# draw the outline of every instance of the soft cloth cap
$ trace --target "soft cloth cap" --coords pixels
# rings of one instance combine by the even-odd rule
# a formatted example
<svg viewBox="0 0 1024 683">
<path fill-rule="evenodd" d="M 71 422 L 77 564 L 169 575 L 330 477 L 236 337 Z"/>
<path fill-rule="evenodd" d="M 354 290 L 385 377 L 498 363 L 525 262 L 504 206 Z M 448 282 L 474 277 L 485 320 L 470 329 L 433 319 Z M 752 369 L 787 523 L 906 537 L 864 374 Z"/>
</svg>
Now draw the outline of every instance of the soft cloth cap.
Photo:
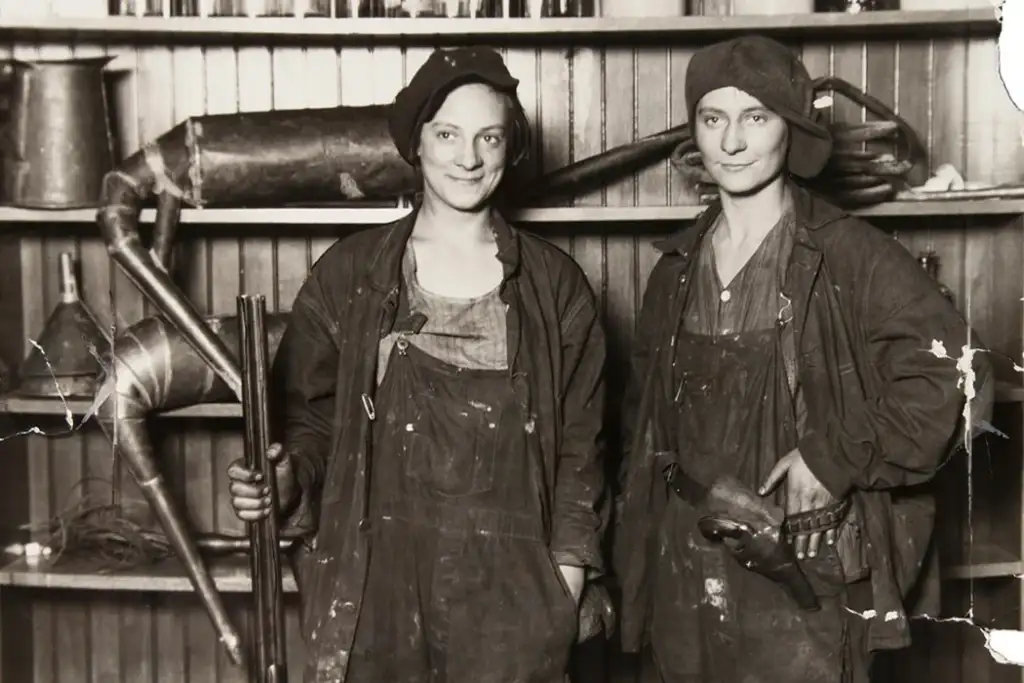
<svg viewBox="0 0 1024 683">
<path fill-rule="evenodd" d="M 421 126 L 434 115 L 450 92 L 459 86 L 471 82 L 486 83 L 498 91 L 512 96 L 518 105 L 516 92 L 519 81 L 511 76 L 501 56 L 493 49 L 482 47 L 469 47 L 465 48 L 435 50 L 415 74 L 408 85 L 399 92 L 394 101 L 389 116 L 389 132 L 396 147 L 405 160 L 411 164 L 416 162 L 416 150 Z M 513 136 L 513 155 L 517 152 L 516 144 L 522 145 L 522 140 L 516 140 Z"/>
<path fill-rule="evenodd" d="M 709 45 L 697 51 L 689 63 L 686 75 L 685 92 L 690 124 L 695 129 L 695 115 L 698 104 L 705 95 L 720 88 L 734 87 L 754 97 L 790 124 L 790 146 L 787 158 L 787 169 L 800 178 L 811 178 L 821 172 L 831 155 L 832 138 L 828 128 L 820 123 L 813 106 L 814 94 L 812 81 L 805 67 L 793 51 L 776 41 L 760 35 L 749 35 Z"/>
</svg>

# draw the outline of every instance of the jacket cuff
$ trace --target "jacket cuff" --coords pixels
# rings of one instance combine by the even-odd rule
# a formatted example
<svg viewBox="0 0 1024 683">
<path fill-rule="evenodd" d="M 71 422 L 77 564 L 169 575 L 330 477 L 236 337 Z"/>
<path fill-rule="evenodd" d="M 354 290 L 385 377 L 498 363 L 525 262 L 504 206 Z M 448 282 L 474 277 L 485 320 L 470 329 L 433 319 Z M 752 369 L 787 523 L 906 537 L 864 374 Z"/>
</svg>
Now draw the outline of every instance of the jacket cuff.
<svg viewBox="0 0 1024 683">
<path fill-rule="evenodd" d="M 846 498 L 854 487 L 854 479 L 838 465 L 832 455 L 832 451 L 823 434 L 812 430 L 807 432 L 798 444 L 798 450 L 809 470 L 829 492 L 832 496 L 839 500 Z"/>
<path fill-rule="evenodd" d="M 589 553 L 578 549 L 557 549 L 552 548 L 551 553 L 556 564 L 584 568 L 587 581 L 592 580 L 602 577 L 605 573 L 603 560 L 600 554 Z"/>
<path fill-rule="evenodd" d="M 291 535 L 309 535 L 315 532 L 317 525 L 317 484 L 313 466 L 299 453 L 293 451 L 290 455 L 293 464 L 297 494 L 295 500 L 282 516 L 282 533 L 287 532 Z"/>
<path fill-rule="evenodd" d="M 316 515 L 314 511 L 315 507 L 312 503 L 311 497 L 304 492 L 300 492 L 298 502 L 282 515 L 281 524 L 281 534 L 285 536 L 300 537 L 312 535 L 316 529 Z"/>
</svg>

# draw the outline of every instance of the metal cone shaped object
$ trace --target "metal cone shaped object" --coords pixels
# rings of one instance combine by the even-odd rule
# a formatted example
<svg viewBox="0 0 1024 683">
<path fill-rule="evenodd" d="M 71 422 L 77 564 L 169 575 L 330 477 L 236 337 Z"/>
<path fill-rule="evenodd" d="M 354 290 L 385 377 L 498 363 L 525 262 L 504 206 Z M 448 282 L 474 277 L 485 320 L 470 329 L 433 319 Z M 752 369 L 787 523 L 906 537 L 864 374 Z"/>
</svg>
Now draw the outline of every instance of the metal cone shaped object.
<svg viewBox="0 0 1024 683">
<path fill-rule="evenodd" d="M 111 341 L 101 328 L 93 314 L 80 298 L 72 254 L 63 252 L 60 256 L 60 301 L 50 315 L 42 331 L 21 366 L 19 373 L 20 384 L 15 393 L 27 396 L 52 397 L 93 397 L 97 388 L 98 376 L 103 368 L 100 359 L 109 352 Z"/>
</svg>

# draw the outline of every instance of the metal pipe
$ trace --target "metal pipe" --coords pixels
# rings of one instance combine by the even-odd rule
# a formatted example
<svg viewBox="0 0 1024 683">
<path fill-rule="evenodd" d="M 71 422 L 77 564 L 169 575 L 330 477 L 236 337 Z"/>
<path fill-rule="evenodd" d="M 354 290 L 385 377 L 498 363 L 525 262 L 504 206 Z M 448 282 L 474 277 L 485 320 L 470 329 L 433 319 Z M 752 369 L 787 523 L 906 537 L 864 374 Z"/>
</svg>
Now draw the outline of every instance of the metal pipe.
<svg viewBox="0 0 1024 683">
<path fill-rule="evenodd" d="M 278 495 L 274 464 L 268 459 L 269 437 L 268 374 L 269 370 L 267 335 L 265 323 L 266 305 L 265 296 L 242 294 L 237 300 L 241 346 L 245 459 L 247 467 L 261 474 L 269 492 L 270 510 L 278 510 Z M 279 545 L 279 531 L 277 514 L 269 514 L 265 519 L 248 523 L 251 544 L 250 563 L 257 610 L 256 653 L 257 666 L 256 683 L 286 683 L 287 674 L 284 626 L 283 594 Z"/>
</svg>

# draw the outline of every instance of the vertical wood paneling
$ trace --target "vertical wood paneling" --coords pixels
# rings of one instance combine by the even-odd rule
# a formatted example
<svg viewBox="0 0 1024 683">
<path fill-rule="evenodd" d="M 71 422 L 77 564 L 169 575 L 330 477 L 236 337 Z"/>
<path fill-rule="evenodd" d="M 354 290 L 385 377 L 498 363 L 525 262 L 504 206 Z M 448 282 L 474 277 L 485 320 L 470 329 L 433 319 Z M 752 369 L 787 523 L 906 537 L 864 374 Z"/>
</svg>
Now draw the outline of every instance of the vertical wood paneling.
<svg viewBox="0 0 1024 683">
<path fill-rule="evenodd" d="M 684 73 L 676 70 L 676 61 L 682 62 L 682 68 L 688 65 L 690 52 L 658 47 L 638 48 L 635 74 L 634 103 L 636 137 L 644 137 L 687 121 L 683 87 L 684 78 L 676 76 Z M 611 240 L 628 240 L 615 249 L 610 249 L 610 263 L 621 260 L 625 262 L 625 271 L 620 274 L 608 273 L 607 283 L 613 293 L 613 306 L 612 313 L 618 338 L 620 356 L 625 360 L 632 343 L 644 287 L 657 255 L 649 234 L 635 233 L 627 236 L 612 235 Z M 636 183 L 635 203 L 642 205 L 663 205 L 672 203 L 674 185 L 686 187 L 667 160 L 640 171 Z M 612 284 L 622 282 L 623 291 Z M 696 203 L 691 195 L 685 203 Z"/>
<path fill-rule="evenodd" d="M 158 665 L 159 677 L 173 680 L 176 675 L 188 676 L 191 681 L 197 676 L 216 677 L 216 650 L 219 646 L 208 618 L 198 610 L 186 609 L 177 601 L 161 601 L 156 616 L 159 648 Z M 194 528 L 206 532 L 213 530 L 216 522 L 213 485 L 216 462 L 208 421 L 182 421 L 183 432 L 174 439 L 178 449 L 177 455 L 185 482 L 183 498 Z M 150 76 L 171 85 L 173 111 L 172 118 L 175 125 L 190 117 L 206 113 L 207 86 L 207 65 L 203 49 L 196 47 L 174 47 L 171 56 L 171 73 L 158 72 L 154 54 Z M 191 239 L 178 252 L 183 262 L 177 270 L 183 290 L 202 313 L 212 314 L 209 250 L 209 240 Z M 162 640 L 169 637 L 169 647 L 164 651 Z"/>
<path fill-rule="evenodd" d="M 116 66 L 127 71 L 116 86 L 117 130 L 126 154 L 190 116 L 212 113 L 389 102 L 429 54 L 427 48 L 363 47 L 269 48 L 64 45 L 16 45 L 13 53 L 22 58 L 68 54 L 118 54 Z M 945 39 L 938 42 L 805 43 L 800 48 L 811 75 L 836 74 L 896 107 L 928 142 L 931 166 L 951 162 L 972 180 L 1003 181 L 1022 171 L 1020 146 L 1002 91 L 991 77 L 992 42 Z M 520 95 L 534 128 L 537 145 L 526 170 L 546 171 L 685 121 L 684 76 L 692 49 L 666 46 L 601 47 L 504 48 L 510 71 L 521 81 Z M 229 665 L 195 596 L 141 596 L 131 599 L 106 594 L 87 597 L 39 598 L 34 602 L 34 681 L 244 681 L 244 673 Z M 933 246 L 943 262 L 943 276 L 989 346 L 1017 357 L 1021 343 L 1020 278 L 1010 286 L 1000 272 L 1020 272 L 1024 247 L 1019 221 L 883 221 L 911 251 Z M 182 288 L 203 313 L 232 313 L 240 291 L 266 293 L 271 310 L 288 310 L 311 265 L 338 237 L 332 234 L 240 237 L 241 231 L 185 226 L 173 271 Z M 547 236 L 574 256 L 599 296 L 611 345 L 613 382 L 619 381 L 632 340 L 642 293 L 658 255 L 650 245 L 657 232 L 681 226 L 627 226 L 615 230 L 585 226 L 548 229 Z M 22 325 L 37 335 L 56 300 L 56 255 L 67 248 L 80 256 L 85 296 L 104 322 L 124 327 L 151 312 L 140 294 L 110 261 L 95 235 L 78 239 L 53 233 L 21 239 Z M 239 534 L 245 531 L 228 507 L 225 469 L 242 452 L 238 424 L 192 420 L 156 430 L 168 475 L 196 529 Z M 85 429 L 81 435 L 58 440 L 27 439 L 32 521 L 41 521 L 61 507 L 70 488 L 84 474 L 114 477 L 109 450 L 100 434 Z M 694 197 L 667 163 L 662 163 L 574 200 L 577 205 L 691 204 Z M 291 668 L 297 681 L 301 648 L 295 604 L 289 606 Z M 959 672 L 988 675 L 988 655 L 974 643 Z M 831 114 L 837 121 L 862 121 L 862 109 L 838 97 Z M 244 600 L 229 607 L 242 633 L 250 633 L 250 613 Z M 956 665 L 930 666 L 936 681 Z M 139 498 L 136 488 L 124 481 L 124 498 Z M 946 639 L 940 650 L 955 651 L 954 640 Z M 978 520 L 975 534 L 993 533 Z M 928 172 L 920 168 L 912 177 L 922 182 Z"/>
<path fill-rule="evenodd" d="M 690 47 L 670 47 L 667 52 L 670 63 L 667 87 L 670 93 L 670 102 L 669 123 L 667 127 L 680 124 L 688 120 L 685 92 L 685 76 L 693 51 Z M 693 205 L 697 203 L 698 194 L 691 183 L 683 182 L 682 178 L 669 167 L 668 179 L 670 203 L 676 205 Z"/>
<path fill-rule="evenodd" d="M 836 44 L 832 49 L 831 75 L 844 79 L 858 88 L 864 89 L 865 67 L 864 44 L 854 41 L 846 43 Z M 832 111 L 834 122 L 863 122 L 863 108 L 842 96 L 836 96 Z"/>
<path fill-rule="evenodd" d="M 155 662 L 156 680 L 160 683 L 175 683 L 181 681 L 188 681 L 188 643 L 185 636 L 186 613 L 195 611 L 194 607 L 187 610 L 177 604 L 177 595 L 158 595 L 153 598 L 154 612 L 154 622 Z M 215 673 L 208 670 L 207 675 L 211 678 Z M 121 679 L 126 682 L 131 679 Z"/>
<path fill-rule="evenodd" d="M 604 151 L 606 144 L 604 133 L 606 120 L 605 95 L 607 86 L 606 67 L 603 50 L 588 46 L 578 46 L 571 49 L 572 81 L 571 89 L 572 123 L 572 160 L 578 160 Z M 601 206 L 604 200 L 604 193 L 600 188 L 580 194 L 573 203 L 578 206 Z"/>
<path fill-rule="evenodd" d="M 42 239 L 23 239 L 21 251 L 22 289 L 24 294 L 23 331 L 33 339 L 37 339 L 45 323 L 49 310 L 39 284 L 47 271 Z M 37 524 L 50 517 L 49 444 L 44 439 L 30 438 L 26 445 L 29 472 L 30 522 Z M 33 604 L 33 627 L 37 636 L 34 651 L 33 670 L 34 678 L 38 683 L 55 680 L 54 658 L 50 652 L 39 647 L 40 642 L 47 642 L 52 639 L 53 615 L 51 604 Z M 14 45 L 12 55 L 15 59 L 24 60 L 38 59 L 41 54 L 37 45 Z M 32 346 L 26 338 L 20 357 L 25 358 Z M 44 429 L 54 429 L 54 423 L 46 420 Z M 39 539 L 40 534 L 35 534 L 33 540 Z"/>
<path fill-rule="evenodd" d="M 895 111 L 917 131 L 922 142 L 929 150 L 930 89 L 928 97 L 922 97 L 918 83 L 927 83 L 931 76 L 929 61 L 929 43 L 925 41 L 906 41 L 897 46 L 895 70 L 896 76 L 892 84 L 894 89 L 892 100 Z M 929 224 L 912 226 L 910 230 L 898 225 L 892 225 L 895 234 L 910 252 L 916 254 L 924 249 L 936 248 L 935 234 L 940 231 L 945 233 L 945 241 L 952 249 L 962 243 L 962 220 L 942 221 L 943 225 Z M 910 176 L 909 182 L 916 186 L 923 183 L 929 175 L 928 163 L 918 165 Z M 947 285 L 953 288 L 959 285 L 951 280 L 949 269 L 944 269 L 940 276 Z M 947 261 L 947 249 L 938 255 L 941 264 Z"/>
<path fill-rule="evenodd" d="M 608 71 L 608 65 L 601 50 L 587 46 L 573 46 L 568 53 L 570 71 L 569 104 L 569 124 L 571 132 L 569 158 L 574 161 L 594 155 L 604 151 L 608 142 L 605 136 L 608 113 L 605 103 L 608 78 L 615 76 Z M 558 230 L 547 236 L 549 240 L 572 255 L 592 284 L 601 284 L 604 262 L 603 246 L 600 240 L 576 240 L 567 230 Z M 600 189 L 585 191 L 572 202 L 578 206 L 602 206 L 606 200 L 605 192 Z M 601 289 L 597 289 L 599 307 L 604 305 Z"/>
<path fill-rule="evenodd" d="M 932 42 L 930 59 L 931 65 L 930 71 L 932 88 L 924 95 L 930 99 L 930 120 L 927 134 L 931 160 L 932 170 L 947 162 L 965 174 L 965 142 L 963 127 L 966 113 L 965 105 L 967 77 L 966 42 L 959 40 L 945 40 Z M 962 230 L 947 229 L 933 229 L 927 234 L 931 244 L 945 263 L 944 277 L 957 296 L 957 300 L 970 323 L 974 324 L 972 309 L 965 307 L 967 287 L 964 278 L 964 256 L 965 236 Z"/>
<path fill-rule="evenodd" d="M 998 98 L 1003 96 L 993 62 L 995 43 L 988 41 L 973 41 L 968 45 L 966 70 L 969 75 L 965 90 L 966 107 L 965 112 L 964 138 L 966 153 L 962 172 L 967 179 L 978 181 L 988 181 L 995 175 L 991 166 L 994 140 L 992 114 Z M 965 265 L 966 290 L 963 305 L 969 310 L 972 322 L 987 330 L 986 344 L 1005 353 L 1011 350 L 1007 346 L 1009 331 L 995 315 L 993 308 L 974 306 L 973 301 L 990 301 L 995 270 L 989 259 L 997 255 L 992 252 L 1000 236 L 990 226 L 990 221 L 979 221 L 969 226 L 971 238 L 966 244 Z"/>
<path fill-rule="evenodd" d="M 533 137 L 529 155 L 524 161 L 519 172 L 532 176 L 539 167 L 539 159 L 540 151 L 539 140 L 541 133 L 538 129 L 540 96 L 539 89 L 537 55 L 536 50 L 524 47 L 510 47 L 505 52 L 505 60 L 510 73 L 521 82 L 517 91 L 522 105 L 531 125 Z M 427 55 L 420 53 L 417 59 L 418 63 L 425 59 Z M 409 63 L 407 67 L 411 78 L 413 64 Z"/>
<path fill-rule="evenodd" d="M 539 162 L 538 171 L 545 173 L 564 166 L 570 162 L 570 145 L 571 125 L 569 115 L 569 97 L 570 93 L 569 62 L 566 58 L 567 48 L 544 47 L 538 50 L 537 75 L 538 88 L 537 99 L 538 112 L 535 127 L 539 145 Z"/>
<path fill-rule="evenodd" d="M 960 40 L 905 42 L 901 48 L 900 112 L 917 128 L 929 151 L 930 171 L 947 162 L 966 174 L 963 135 L 967 76 L 966 43 Z M 967 241 L 963 221 L 943 220 L 921 226 L 921 231 L 901 230 L 901 239 L 910 248 L 930 247 L 936 251 L 943 265 L 941 276 L 954 293 L 961 310 L 972 325 L 978 325 L 973 314 L 978 305 L 970 305 L 967 294 L 965 250 Z M 986 680 L 986 654 L 966 630 L 951 623 L 929 625 L 923 630 L 928 640 L 930 678 L 938 683 L 953 683 L 964 680 L 964 674 Z M 943 595 L 943 616 L 969 616 L 974 590 L 971 584 L 946 584 Z M 971 520 L 940 514 L 941 525 L 937 535 L 941 548 L 962 547 L 971 530 Z M 948 478 L 949 485 L 944 488 L 957 498 L 967 499 L 971 494 L 971 482 L 952 481 Z M 924 123 L 914 113 L 923 99 L 927 101 L 927 119 Z M 924 94 L 913 83 L 927 81 L 930 86 Z M 964 505 L 946 505 L 960 511 L 967 511 Z M 919 79 L 922 66 L 926 71 L 928 79 Z M 917 173 L 914 178 L 922 182 L 926 176 Z M 988 332 L 982 327 L 977 329 L 984 335 Z M 967 467 L 953 471 L 966 473 Z M 983 460 L 972 456 L 974 463 Z"/>
<path fill-rule="evenodd" d="M 242 270 L 240 239 L 229 234 L 206 238 L 207 294 L 211 315 L 235 314 Z M 266 77 L 242 84 L 239 80 L 240 55 L 234 47 L 218 46 L 205 49 L 204 71 L 206 94 L 205 114 L 227 114 L 239 111 L 240 95 L 243 88 L 249 93 L 262 91 Z M 203 489 L 211 498 L 212 519 L 207 522 L 215 532 L 223 532 L 240 523 L 230 510 L 227 498 L 222 490 L 224 473 L 231 462 L 241 456 L 239 433 L 225 425 L 209 423 L 212 457 L 205 462 L 200 480 Z M 211 638 L 211 625 L 198 614 L 191 614 L 189 622 L 188 640 L 190 664 L 194 671 L 205 671 L 213 663 L 219 679 L 233 682 L 239 680 L 241 672 L 226 665 L 223 648 Z M 241 634 L 245 625 L 235 610 L 229 610 L 234 624 Z M 193 458 L 189 452 L 185 458 Z"/>
<path fill-rule="evenodd" d="M 318 47 L 306 49 L 306 71 L 303 81 L 306 85 L 307 103 L 308 107 L 325 107 L 336 106 L 341 103 L 341 76 L 339 52 L 333 48 Z M 336 237 L 318 236 L 310 239 L 307 261 L 310 265 L 335 241 Z"/>
<path fill-rule="evenodd" d="M 868 87 L 873 95 L 875 85 L 887 90 L 884 100 L 917 132 L 923 144 L 928 145 L 929 96 L 922 97 L 921 83 L 929 84 L 928 41 L 905 41 L 889 47 L 884 44 L 872 44 L 869 48 L 869 60 L 873 51 L 884 51 L 884 67 L 879 68 L 878 60 L 869 61 Z M 894 670 L 889 673 L 889 681 L 940 681 L 943 675 L 948 675 L 949 665 L 958 661 L 959 651 L 953 647 L 938 647 L 941 638 L 949 639 L 945 625 L 935 625 L 925 620 L 913 625 L 911 649 L 893 658 Z M 909 230 L 902 230 L 896 225 L 891 225 L 895 234 L 912 253 L 916 253 L 914 242 L 922 237 L 929 238 L 931 230 L 925 231 L 922 226 Z M 910 174 L 908 181 L 915 186 L 921 183 L 929 176 L 928 159 Z M 956 233 L 960 234 L 960 224 L 959 220 L 953 224 Z M 927 84 L 925 90 L 931 92 Z"/>
<path fill-rule="evenodd" d="M 1005 221 L 975 219 L 967 221 L 968 237 L 965 243 L 964 269 L 966 288 L 964 305 L 969 307 L 971 321 L 985 332 L 984 343 L 1003 354 L 1013 354 L 1021 348 L 1020 337 L 1021 323 L 1019 303 L 1015 310 L 1002 310 L 991 303 L 1009 286 L 1016 299 L 1021 299 L 1021 251 L 1019 231 L 1007 230 Z M 965 176 L 976 181 L 998 181 L 1013 173 L 1020 179 L 1019 171 L 1012 162 L 1007 169 L 994 166 L 997 157 L 1007 162 L 1006 155 L 996 153 L 995 148 L 1008 142 L 1000 137 L 1005 95 L 998 77 L 995 40 L 972 40 L 967 46 L 966 112 L 964 130 L 966 141 Z M 972 515 L 970 532 L 981 543 L 1000 543 L 1008 534 L 1019 537 L 1020 507 L 1014 506 L 1015 518 L 997 513 L 1006 493 L 1020 490 L 1019 486 L 1006 486 L 1012 479 L 992 482 L 991 496 L 979 500 L 978 514 Z M 965 675 L 977 671 L 987 671 L 994 681 L 1000 673 L 982 649 L 966 647 L 963 660 Z M 972 586 L 975 612 L 979 614 L 1004 611 L 1007 605 L 987 590 L 991 586 Z M 975 458 L 976 465 L 985 461 Z"/>
<path fill-rule="evenodd" d="M 268 307 L 275 311 L 289 310 L 308 272 L 308 238 L 301 236 L 284 236 L 277 238 L 273 258 L 275 273 L 271 284 L 276 288 L 268 292 Z M 272 55 L 272 75 L 271 104 L 273 109 L 297 109 L 307 107 L 307 98 L 303 83 L 308 77 L 306 66 L 306 53 L 300 48 L 283 47 L 274 49 Z"/>
<path fill-rule="evenodd" d="M 607 51 L 603 99 L 605 103 L 605 120 L 604 135 L 606 148 L 613 148 L 632 142 L 638 136 L 640 124 L 647 127 L 652 117 L 662 130 L 667 106 L 665 95 L 667 74 L 664 68 L 663 48 L 638 48 Z M 576 251 L 587 253 L 589 243 L 600 257 L 600 269 L 592 282 L 602 299 L 609 356 L 613 363 L 612 368 L 622 367 L 621 362 L 633 323 L 633 290 L 636 279 L 634 258 L 635 240 L 629 232 L 603 231 L 600 236 L 585 235 L 576 238 Z M 611 183 L 606 189 L 607 205 L 612 206 L 636 205 L 639 186 L 638 176 L 628 176 L 620 181 Z M 647 183 L 656 178 L 659 169 L 655 168 L 640 173 Z M 618 373 L 612 371 L 607 378 L 612 389 L 618 385 Z"/>
<path fill-rule="evenodd" d="M 142 643 L 135 639 L 145 638 L 148 610 L 140 613 L 133 600 L 120 607 L 107 597 L 99 596 L 88 603 L 88 623 L 79 636 L 89 654 L 89 674 L 95 683 L 115 683 L 121 676 L 121 642 L 124 637 L 132 646 L 131 664 L 144 664 Z M 112 337 L 116 332 L 112 301 L 112 263 L 102 242 L 94 239 L 83 239 L 79 245 L 81 284 L 84 300 Z M 135 96 L 136 52 L 126 49 L 117 60 L 117 72 L 108 75 L 109 99 L 113 102 L 112 133 L 117 144 L 137 145 L 138 119 Z M 89 424 L 81 436 L 84 461 L 83 475 L 96 480 L 79 490 L 97 502 L 114 500 L 114 459 L 109 443 L 100 430 Z M 106 55 L 108 50 L 102 45 L 79 44 L 72 47 L 76 59 Z M 132 671 L 143 681 L 144 669 L 136 668 Z M 122 619 L 130 627 L 122 632 Z M 61 463 L 53 462 L 52 467 L 61 468 Z"/>
<path fill-rule="evenodd" d="M 0 501 L 0 537 L 11 540 L 24 538 L 17 528 L 32 516 L 32 498 L 27 486 L 31 479 L 30 458 L 38 453 L 38 440 L 9 437 L 23 429 L 23 421 L 4 416 L 0 436 L 7 437 L 0 440 L 0 456 L 3 460 L 5 480 L 8 484 Z M 26 291 L 21 258 L 25 248 L 16 236 L 5 236 L 0 242 L 0 263 L 5 264 L 0 279 L 0 317 L 3 321 L 6 334 L 0 340 L 0 360 L 8 373 L 15 373 L 25 351 L 26 330 L 23 301 Z M 33 630 L 34 604 L 18 591 L 4 590 L 0 592 L 0 675 L 27 681 L 32 681 L 34 643 Z M 0 60 L 10 59 L 14 53 L 12 46 L 0 44 Z M 8 375 L 8 383 L 14 375 Z"/>
<path fill-rule="evenodd" d="M 89 611 L 87 605 L 69 596 L 53 602 L 50 627 L 56 641 L 62 644 L 61 665 L 55 668 L 53 680 L 63 683 L 82 679 L 88 675 L 89 662 L 88 633 Z M 55 438 L 48 441 L 48 472 L 49 506 L 51 515 L 65 508 L 72 499 L 75 485 L 82 479 L 83 471 L 82 440 L 77 438 Z M 59 253 L 70 252 L 77 262 L 80 256 L 76 237 L 70 234 L 47 235 L 43 240 L 44 273 L 43 278 L 43 292 L 47 313 L 59 302 L 58 268 Z M 71 45 L 48 44 L 39 47 L 39 59 L 66 59 L 73 56 Z M 89 301 L 89 297 L 83 296 L 83 300 Z M 62 424 L 61 431 L 67 430 Z"/>
<path fill-rule="evenodd" d="M 550 102 L 561 74 L 551 80 L 551 90 L 542 90 L 543 112 L 553 107 L 565 110 L 568 119 L 558 121 L 572 135 L 564 135 L 572 146 L 564 151 L 566 163 L 594 155 L 619 144 L 615 137 L 627 136 L 623 143 L 632 138 L 632 90 L 624 87 L 623 73 L 631 75 L 631 53 L 626 51 L 613 55 L 604 55 L 600 50 L 576 47 L 569 54 L 569 86 L 566 90 L 572 100 L 560 108 L 558 102 Z M 566 230 L 551 239 L 570 253 L 581 268 L 597 294 L 597 304 L 602 311 L 607 305 L 607 293 L 603 287 L 607 253 L 607 238 L 599 236 L 573 236 Z M 579 205 L 619 205 L 619 199 L 615 184 L 603 190 L 592 191 L 575 201 Z M 543 123 L 545 133 L 561 136 L 562 132 Z M 614 99 L 606 97 L 609 87 L 618 93 Z M 549 60 L 546 53 L 541 59 Z"/>
</svg>

